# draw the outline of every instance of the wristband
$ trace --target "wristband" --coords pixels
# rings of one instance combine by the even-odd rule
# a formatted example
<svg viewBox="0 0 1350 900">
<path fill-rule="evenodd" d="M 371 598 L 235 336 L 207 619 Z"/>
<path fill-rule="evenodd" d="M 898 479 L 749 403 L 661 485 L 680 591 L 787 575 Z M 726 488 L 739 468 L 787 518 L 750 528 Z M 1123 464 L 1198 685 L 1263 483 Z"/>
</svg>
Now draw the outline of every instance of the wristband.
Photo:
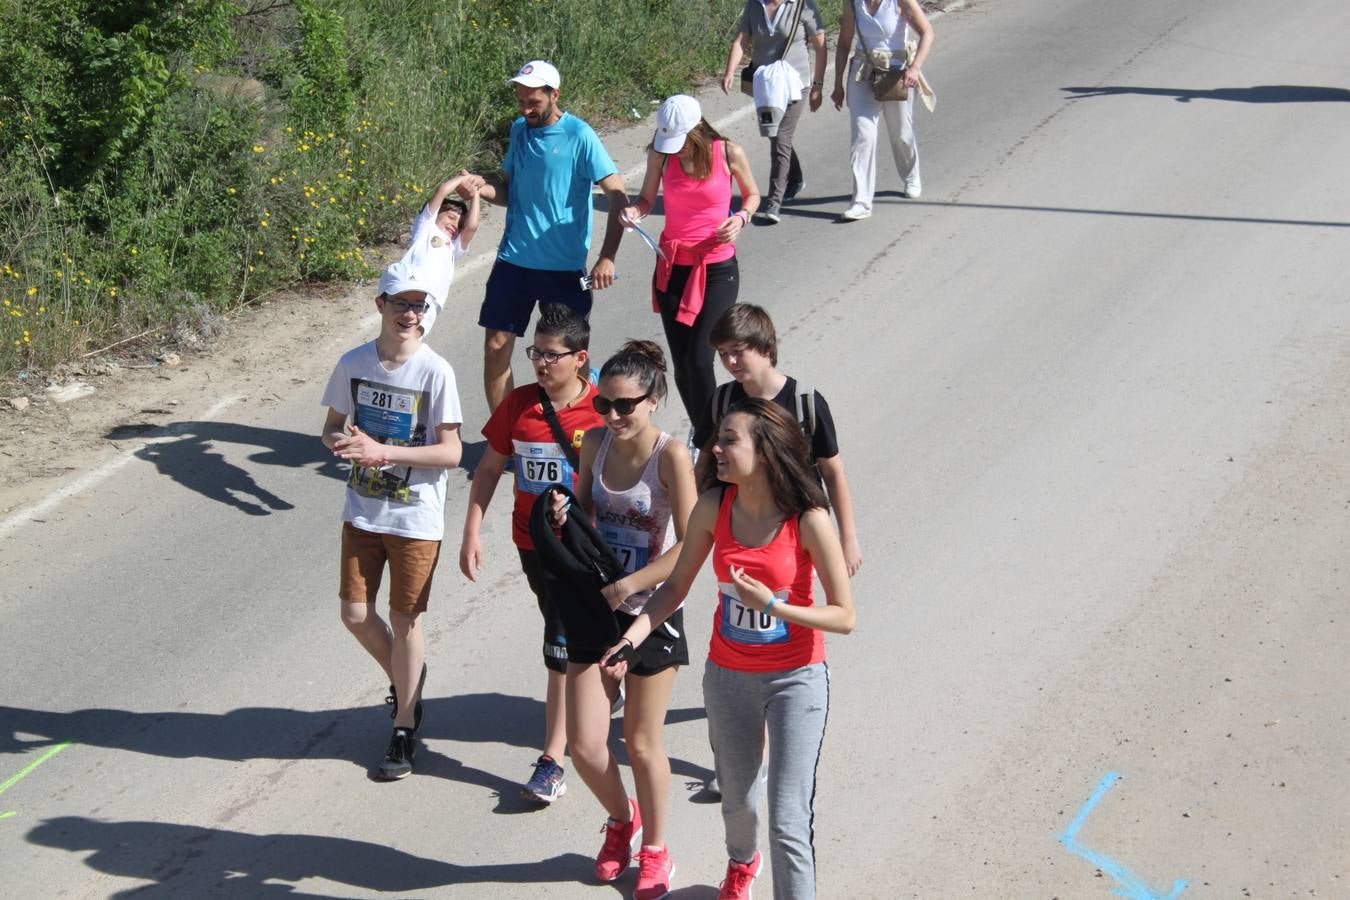
<svg viewBox="0 0 1350 900">
<path fill-rule="evenodd" d="M 770 599 L 764 610 L 764 612 L 766 615 L 771 613 L 772 608 L 779 602 L 778 598 L 775 596 Z"/>
<path fill-rule="evenodd" d="M 743 210 L 738 210 L 735 216 L 740 219 L 744 225 L 748 224 L 750 220 L 750 216 L 749 213 L 742 209 Z"/>
</svg>

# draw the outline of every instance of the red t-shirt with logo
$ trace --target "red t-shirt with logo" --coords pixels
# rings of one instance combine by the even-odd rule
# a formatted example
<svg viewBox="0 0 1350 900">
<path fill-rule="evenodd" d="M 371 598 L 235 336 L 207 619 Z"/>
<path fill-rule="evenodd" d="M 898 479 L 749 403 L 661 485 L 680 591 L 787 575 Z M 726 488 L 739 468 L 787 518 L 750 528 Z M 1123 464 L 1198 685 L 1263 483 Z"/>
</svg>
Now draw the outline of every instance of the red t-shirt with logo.
<svg viewBox="0 0 1350 900">
<path fill-rule="evenodd" d="M 711 661 L 728 669 L 750 672 L 778 672 L 825 661 L 825 638 L 822 630 L 790 623 L 740 604 L 730 571 L 732 567 L 744 567 L 746 574 L 767 585 L 781 603 L 804 606 L 813 606 L 814 567 L 807 550 L 801 543 L 798 516 L 789 516 L 773 540 L 763 547 L 745 547 L 734 538 L 730 519 L 738 487 L 732 485 L 725 488 L 714 533 L 714 570 L 718 583 L 718 600 L 709 655 Z"/>
<path fill-rule="evenodd" d="M 520 549 L 534 550 L 529 530 L 529 517 L 535 498 L 551 484 L 560 482 L 576 489 L 576 474 L 557 441 L 540 404 L 540 387 L 533 383 L 513 390 L 499 406 L 481 430 L 492 450 L 514 459 L 515 473 L 515 497 L 512 521 L 513 540 Z M 598 392 L 594 385 L 587 383 L 586 393 L 569 406 L 553 406 L 564 432 L 578 453 L 585 431 L 603 424 L 603 418 L 594 410 L 593 399 Z"/>
</svg>

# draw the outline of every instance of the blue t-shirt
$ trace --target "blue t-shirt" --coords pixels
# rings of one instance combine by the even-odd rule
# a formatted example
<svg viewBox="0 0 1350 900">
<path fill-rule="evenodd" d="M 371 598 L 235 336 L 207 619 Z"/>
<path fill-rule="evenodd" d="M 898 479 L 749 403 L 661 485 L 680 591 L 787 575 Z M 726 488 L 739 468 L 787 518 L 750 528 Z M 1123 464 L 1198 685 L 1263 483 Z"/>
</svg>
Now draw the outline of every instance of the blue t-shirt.
<svg viewBox="0 0 1350 900">
<path fill-rule="evenodd" d="M 504 234 L 497 254 L 500 259 L 525 268 L 558 271 L 585 270 L 592 231 L 592 185 L 618 171 L 593 129 L 585 121 L 565 112 L 558 122 L 550 126 L 530 128 L 521 116 L 512 125 L 508 150 L 501 168 L 509 178 L 507 215 Z"/>
</svg>

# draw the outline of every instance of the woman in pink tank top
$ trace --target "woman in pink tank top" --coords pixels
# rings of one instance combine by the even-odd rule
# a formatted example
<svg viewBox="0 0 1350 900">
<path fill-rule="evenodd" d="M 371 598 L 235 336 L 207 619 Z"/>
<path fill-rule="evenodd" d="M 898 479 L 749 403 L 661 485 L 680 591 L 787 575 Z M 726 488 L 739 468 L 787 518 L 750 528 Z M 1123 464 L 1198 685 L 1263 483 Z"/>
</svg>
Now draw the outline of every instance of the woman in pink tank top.
<svg viewBox="0 0 1350 900">
<path fill-rule="evenodd" d="M 664 195 L 664 224 L 652 287 L 653 310 L 660 314 L 673 360 L 676 386 L 694 430 L 701 434 L 709 427 L 710 403 L 716 384 L 712 349 L 707 336 L 713 322 L 737 300 L 739 281 L 735 242 L 759 204 L 759 195 L 745 151 L 719 134 L 702 116 L 698 101 L 685 94 L 666 99 L 657 114 L 657 132 L 649 149 L 646 173 L 639 197 L 620 216 L 628 224 L 635 224 L 652 211 L 659 189 Z M 731 210 L 733 180 L 741 193 L 741 208 L 733 215 Z"/>
<path fill-rule="evenodd" d="M 812 826 L 816 769 L 822 745 L 829 702 L 829 672 L 825 659 L 824 632 L 850 633 L 856 620 L 843 551 L 828 512 L 826 495 L 811 471 L 805 436 L 788 413 L 772 401 L 752 398 L 735 403 L 721 421 L 712 453 L 717 465 L 705 468 L 700 481 L 701 494 L 692 512 L 675 568 L 600 664 L 608 672 L 621 675 L 627 665 L 618 658 L 628 644 L 639 644 L 682 603 L 710 551 L 718 584 L 713 636 L 702 685 L 717 778 L 720 784 L 728 861 L 719 899 L 736 900 L 750 896 L 750 886 L 760 870 L 758 796 L 767 793 L 773 825 L 770 847 L 774 895 L 779 900 L 810 900 L 816 896 Z M 758 790 L 766 737 L 768 746 L 767 791 Z M 816 604 L 811 586 L 817 571 L 825 594 L 825 604 Z"/>
</svg>

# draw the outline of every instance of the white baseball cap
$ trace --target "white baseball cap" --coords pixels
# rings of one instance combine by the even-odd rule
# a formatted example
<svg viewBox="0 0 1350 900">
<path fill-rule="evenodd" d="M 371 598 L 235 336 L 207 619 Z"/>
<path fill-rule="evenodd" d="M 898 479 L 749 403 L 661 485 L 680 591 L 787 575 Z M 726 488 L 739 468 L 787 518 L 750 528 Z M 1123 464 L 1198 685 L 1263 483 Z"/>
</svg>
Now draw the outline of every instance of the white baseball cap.
<svg viewBox="0 0 1350 900">
<path fill-rule="evenodd" d="M 557 68 L 552 64 L 543 60 L 533 60 L 524 64 L 513 78 L 508 79 L 508 83 L 515 83 L 532 88 L 547 87 L 553 89 L 560 89 L 561 77 Z"/>
<path fill-rule="evenodd" d="M 688 132 L 697 126 L 702 119 L 701 108 L 697 100 L 689 95 L 673 95 L 665 100 L 660 107 L 656 116 L 657 129 L 653 141 L 653 148 L 660 153 L 671 154 L 679 152 L 684 145 Z"/>
<path fill-rule="evenodd" d="M 419 291 L 425 293 L 428 308 L 420 323 L 424 334 L 430 330 L 443 299 L 439 296 L 440 292 L 431 273 L 424 267 L 417 265 L 405 257 L 391 264 L 382 272 L 378 285 L 378 295 L 392 297 L 406 291 Z"/>
</svg>

